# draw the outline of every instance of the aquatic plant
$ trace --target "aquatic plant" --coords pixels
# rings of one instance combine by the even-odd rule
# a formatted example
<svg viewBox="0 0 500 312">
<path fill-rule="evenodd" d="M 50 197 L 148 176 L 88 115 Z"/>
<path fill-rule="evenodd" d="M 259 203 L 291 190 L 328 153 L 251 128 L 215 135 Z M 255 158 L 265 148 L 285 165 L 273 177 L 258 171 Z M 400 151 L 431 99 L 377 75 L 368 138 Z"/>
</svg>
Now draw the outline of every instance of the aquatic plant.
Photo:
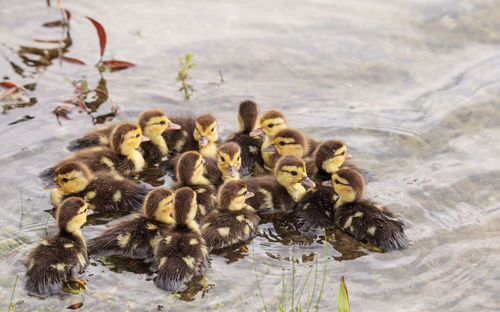
<svg viewBox="0 0 500 312">
<path fill-rule="evenodd" d="M 181 65 L 181 67 L 178 72 L 177 79 L 177 81 L 181 82 L 181 87 L 179 90 L 180 92 L 184 92 L 184 99 L 189 100 L 195 90 L 194 89 L 192 85 L 188 83 L 189 75 L 188 70 L 189 70 L 197 65 L 194 63 L 192 63 L 192 59 L 194 55 L 190 53 L 187 53 L 184 57 L 184 58 L 181 57 L 178 59 Z"/>
<path fill-rule="evenodd" d="M 19 278 L 19 274 L 17 274 L 16 277 L 13 288 L 9 305 L 8 310 L 8 312 L 14 311 L 13 310 L 13 308 L 15 304 L 13 302 L 16 286 Z"/>
</svg>

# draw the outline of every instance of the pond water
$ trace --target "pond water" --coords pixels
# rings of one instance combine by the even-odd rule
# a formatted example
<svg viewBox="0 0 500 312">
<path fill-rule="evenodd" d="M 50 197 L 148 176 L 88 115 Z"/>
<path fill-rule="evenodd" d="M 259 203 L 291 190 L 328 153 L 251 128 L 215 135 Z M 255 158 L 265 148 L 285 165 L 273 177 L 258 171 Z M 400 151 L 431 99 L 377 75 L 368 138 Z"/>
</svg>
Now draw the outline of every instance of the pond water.
<svg viewBox="0 0 500 312">
<path fill-rule="evenodd" d="M 263 311 L 262 296 L 271 312 L 284 300 L 288 311 L 292 305 L 292 275 L 295 270 L 295 305 L 312 266 L 312 274 L 301 298 L 303 308 L 311 301 L 313 311 L 324 276 L 324 286 L 319 311 L 335 311 L 339 278 L 344 275 L 353 311 L 497 311 L 500 307 L 500 198 L 498 138 L 500 134 L 500 1 L 306 1 L 74 1 L 64 0 L 62 4 L 72 13 L 69 36 L 59 27 L 47 28 L 41 24 L 61 18 L 57 6 L 49 1 L 20 0 L 0 6 L 1 45 L 0 78 L 27 87 L 22 99 L 2 99 L 3 110 L 0 119 L 0 213 L 0 309 L 7 310 L 16 276 L 20 274 L 14 297 L 15 311 L 56 311 L 82 301 L 84 310 L 101 311 L 211 310 L 226 311 Z M 59 124 L 52 110 L 73 94 L 72 80 L 87 79 L 90 88 L 105 88 L 121 110 L 114 120 L 135 120 L 143 109 L 160 107 L 169 115 L 211 112 L 223 123 L 225 136 L 236 130 L 236 106 L 246 98 L 254 99 L 262 110 L 281 109 L 288 115 L 290 125 L 317 139 L 337 138 L 346 142 L 358 166 L 368 169 L 371 177 L 366 196 L 386 205 L 406 220 L 406 232 L 413 244 L 405 251 L 385 252 L 358 242 L 336 230 L 327 230 L 327 244 L 323 245 L 322 230 L 300 235 L 290 218 L 274 218 L 260 226 L 258 236 L 244 248 L 214 254 L 205 282 L 213 287 L 203 290 L 202 280 L 193 280 L 178 298 L 153 286 L 152 275 L 143 263 L 117 258 L 95 258 L 82 276 L 89 289 L 78 295 L 54 296 L 43 300 L 28 296 L 24 289 L 25 255 L 48 233 L 56 232 L 55 221 L 49 213 L 49 191 L 45 191 L 37 173 L 68 154 L 64 147 L 72 139 L 93 128 L 93 121 L 103 121 L 113 106 L 89 95 L 93 117 L 74 111 Z M 94 66 L 100 57 L 96 31 L 84 16 L 95 18 L 105 27 L 108 37 L 105 59 L 127 60 L 138 65 L 125 70 L 100 74 Z M 190 83 L 196 91 L 186 101 L 176 78 L 180 65 L 177 58 L 193 52 L 196 66 L 189 71 Z M 82 231 L 87 238 L 97 235 L 113 217 L 91 219 Z M 61 51 L 88 64 L 79 65 L 52 59 Z M 167 175 L 154 184 L 171 185 L 171 178 Z M 296 259 L 294 270 L 291 263 L 292 250 Z M 285 279 L 285 299 L 282 290 L 282 275 Z"/>
</svg>

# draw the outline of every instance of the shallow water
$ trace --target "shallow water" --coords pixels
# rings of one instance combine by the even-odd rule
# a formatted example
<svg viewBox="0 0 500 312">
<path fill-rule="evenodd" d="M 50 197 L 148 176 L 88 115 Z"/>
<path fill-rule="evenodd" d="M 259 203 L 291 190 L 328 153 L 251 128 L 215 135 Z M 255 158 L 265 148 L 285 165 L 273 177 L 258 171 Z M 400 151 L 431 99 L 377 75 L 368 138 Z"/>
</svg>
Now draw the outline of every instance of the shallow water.
<svg viewBox="0 0 500 312">
<path fill-rule="evenodd" d="M 25 294 L 23 258 L 45 234 L 56 231 L 54 219 L 49 214 L 48 191 L 44 191 L 36 174 L 69 153 L 63 147 L 72 139 L 93 127 L 90 116 L 75 112 L 60 126 L 51 111 L 74 91 L 68 80 L 86 78 L 92 88 L 103 82 L 121 112 L 114 120 L 134 120 L 145 108 L 160 107 L 168 114 L 212 112 L 223 123 L 225 136 L 236 130 L 236 106 L 247 97 L 258 102 L 262 110 L 282 109 L 293 126 L 318 139 L 337 138 L 346 142 L 360 167 L 369 169 L 372 177 L 366 195 L 391 208 L 407 222 L 406 232 L 413 242 L 408 250 L 384 253 L 371 246 L 361 244 L 335 230 L 328 231 L 327 266 L 324 291 L 319 307 L 320 311 L 335 311 L 338 282 L 344 274 L 353 311 L 494 311 L 500 308 L 500 238 L 498 137 L 500 133 L 500 1 L 360 1 L 341 3 L 329 1 L 172 1 L 166 2 L 62 1 L 72 15 L 69 41 L 60 28 L 41 28 L 42 23 L 60 18 L 59 10 L 43 1 L 19 1 L 0 6 L 1 45 L 0 74 L 18 85 L 35 84 L 35 90 L 25 92 L 25 107 L 4 99 L 0 127 L 1 228 L 0 241 L 0 309 L 7 310 L 16 274 L 21 274 L 14 297 L 15 311 L 57 310 L 81 301 L 85 311 L 156 310 L 159 305 L 175 310 L 263 311 L 254 271 L 255 263 L 264 299 L 272 312 L 281 301 L 283 268 L 288 288 L 292 285 L 291 245 L 296 259 L 296 285 L 304 285 L 315 253 L 319 253 L 316 297 L 321 283 L 324 255 L 320 231 L 301 236 L 291 220 L 276 217 L 260 227 L 258 236 L 247 247 L 249 251 L 231 250 L 213 255 L 206 282 L 215 286 L 205 291 L 200 280 L 192 281 L 179 300 L 155 287 L 146 265 L 119 258 L 95 259 L 83 275 L 89 289 L 82 294 L 57 296 L 42 300 Z M 130 61 L 138 65 L 126 70 L 100 75 L 93 66 L 99 59 L 97 34 L 84 15 L 100 20 L 109 35 L 105 57 Z M 195 92 L 189 101 L 185 101 L 175 78 L 180 65 L 177 59 L 190 51 L 197 66 L 189 71 Z M 84 66 L 45 59 L 38 49 L 56 51 L 62 45 L 38 40 L 65 40 L 66 56 L 76 57 L 88 64 Z M 97 235 L 112 218 L 90 221 L 83 231 L 87 238 Z M 96 108 L 93 117 L 109 114 L 112 104 L 108 101 Z M 287 308 L 291 306 L 291 291 L 286 291 Z M 156 184 L 171 184 L 170 176 Z M 300 302 L 307 301 L 307 288 Z M 220 84 L 219 70 L 225 82 Z"/>
</svg>

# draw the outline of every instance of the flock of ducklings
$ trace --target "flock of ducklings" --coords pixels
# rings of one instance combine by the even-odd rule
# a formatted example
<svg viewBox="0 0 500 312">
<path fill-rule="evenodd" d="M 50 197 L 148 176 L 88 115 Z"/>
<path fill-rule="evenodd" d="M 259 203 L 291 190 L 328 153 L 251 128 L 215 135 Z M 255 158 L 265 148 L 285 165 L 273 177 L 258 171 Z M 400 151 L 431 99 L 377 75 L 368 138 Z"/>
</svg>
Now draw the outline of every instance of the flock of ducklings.
<svg viewBox="0 0 500 312">
<path fill-rule="evenodd" d="M 349 161 L 346 145 L 336 139 L 320 142 L 309 138 L 300 131 L 288 128 L 286 116 L 281 111 L 271 110 L 259 116 L 258 105 L 248 100 L 240 103 L 238 117 L 240 131 L 229 136 L 224 143 L 220 143 L 217 120 L 210 114 L 193 117 L 168 117 L 159 109 L 148 110 L 139 115 L 138 123 L 126 122 L 97 129 L 70 143 L 68 149 L 75 152 L 41 173 L 40 177 L 47 185 L 52 184 L 51 201 L 57 207 L 56 216 L 59 232 L 44 239 L 28 256 L 27 289 L 31 294 L 42 296 L 59 293 L 65 281 L 78 281 L 78 275 L 88 264 L 88 255 L 119 255 L 151 261 L 156 272 L 155 285 L 166 290 L 177 290 L 194 276 L 202 274 L 209 266 L 209 252 L 248 241 L 255 233 L 260 221 L 259 213 L 292 213 L 308 226 L 337 227 L 358 240 L 368 242 L 385 249 L 400 249 L 409 246 L 401 223 L 390 210 L 363 198 L 365 184 L 360 170 Z M 142 206 L 142 213 L 116 223 L 86 243 L 79 229 L 86 221 L 87 209 L 102 212 L 139 210 Z M 170 168 L 174 168 L 177 181 L 171 188 L 151 188 L 127 178 L 151 164 L 166 158 Z"/>
</svg>

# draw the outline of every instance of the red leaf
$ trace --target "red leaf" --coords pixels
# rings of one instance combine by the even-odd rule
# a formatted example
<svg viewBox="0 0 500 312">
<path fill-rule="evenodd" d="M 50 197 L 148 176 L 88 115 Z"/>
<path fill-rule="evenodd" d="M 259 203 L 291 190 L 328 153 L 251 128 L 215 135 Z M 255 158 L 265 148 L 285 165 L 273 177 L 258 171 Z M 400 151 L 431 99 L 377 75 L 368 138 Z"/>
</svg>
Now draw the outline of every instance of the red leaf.
<svg viewBox="0 0 500 312">
<path fill-rule="evenodd" d="M 53 21 L 44 23 L 42 26 L 45 27 L 56 27 L 61 25 L 64 23 L 60 20 L 56 20 L 58 21 Z"/>
<path fill-rule="evenodd" d="M 76 310 L 82 307 L 83 306 L 83 302 L 79 302 L 74 304 L 73 304 L 67 307 L 67 309 L 74 310 Z"/>
<path fill-rule="evenodd" d="M 2 81 L 4 82 L 0 82 L 0 84 L 1 86 L 9 89 L 14 87 L 18 87 L 17 85 L 11 82 L 7 81 Z"/>
<path fill-rule="evenodd" d="M 106 61 L 102 61 L 102 63 L 111 69 L 119 70 L 128 68 L 136 65 L 134 64 L 126 61 L 114 60 L 108 60 Z"/>
<path fill-rule="evenodd" d="M 73 63 L 83 65 L 84 65 L 86 64 L 82 61 L 78 59 L 70 57 L 65 56 L 61 56 L 60 59 Z"/>
<path fill-rule="evenodd" d="M 64 9 L 64 10 L 66 14 L 67 21 L 69 24 L 69 22 L 71 18 L 71 13 L 66 9 Z"/>
<path fill-rule="evenodd" d="M 85 17 L 90 20 L 96 29 L 99 37 L 100 47 L 100 52 L 101 58 L 103 55 L 105 50 L 106 42 L 106 33 L 103 26 L 100 23 L 93 19 L 87 16 Z"/>
</svg>

